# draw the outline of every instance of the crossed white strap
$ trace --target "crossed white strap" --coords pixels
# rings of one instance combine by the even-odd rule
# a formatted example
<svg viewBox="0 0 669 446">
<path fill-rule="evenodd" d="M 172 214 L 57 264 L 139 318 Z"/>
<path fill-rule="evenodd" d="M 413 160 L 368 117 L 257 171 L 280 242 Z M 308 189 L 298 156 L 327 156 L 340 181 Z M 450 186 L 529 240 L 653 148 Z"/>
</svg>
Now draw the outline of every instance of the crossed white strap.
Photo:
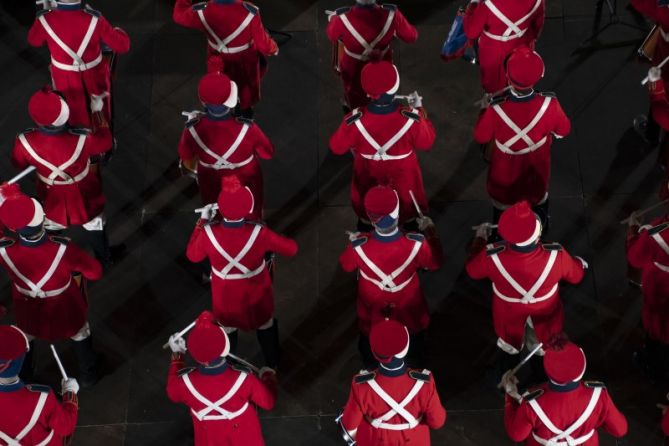
<svg viewBox="0 0 669 446">
<path fill-rule="evenodd" d="M 507 41 L 522 37 L 526 33 L 528 28 L 522 29 L 519 26 L 529 19 L 539 7 L 542 0 L 537 0 L 531 10 L 524 16 L 515 22 L 511 20 L 498 9 L 491 0 L 487 0 L 485 4 L 492 13 L 502 22 L 508 27 L 501 36 L 490 33 L 484 30 L 484 33 L 489 37 L 495 40 L 503 41 Z"/>
<path fill-rule="evenodd" d="M 411 152 L 400 155 L 388 155 L 387 153 L 409 130 L 416 121 L 407 117 L 407 121 L 399 131 L 383 145 L 379 144 L 369 133 L 362 123 L 360 119 L 355 121 L 355 125 L 363 137 L 377 152 L 373 155 L 360 154 L 361 156 L 367 159 L 378 161 L 403 159 L 409 156 Z M 419 112 L 412 107 L 411 112 L 415 113 Z"/>
<path fill-rule="evenodd" d="M 498 270 L 504 278 L 521 296 L 520 298 L 514 298 L 506 296 L 499 291 L 493 282 L 493 289 L 496 295 L 503 300 L 513 303 L 531 304 L 543 301 L 551 297 L 558 289 L 557 282 L 546 295 L 539 297 L 535 297 L 536 292 L 542 287 L 551 271 L 557 259 L 558 251 L 554 250 L 550 254 L 546 266 L 537 280 L 529 290 L 525 290 L 509 273 L 503 265 L 497 253 L 490 256 Z"/>
<path fill-rule="evenodd" d="M 255 16 L 249 12 L 248 14 L 239 26 L 229 35 L 223 39 L 220 38 L 209 25 L 205 18 L 203 10 L 198 10 L 197 13 L 203 25 L 209 34 L 214 40 L 216 42 L 208 41 L 210 46 L 219 52 L 231 54 L 240 52 L 245 50 L 252 46 L 250 42 L 238 47 L 228 47 L 228 44 L 241 34 L 249 25 Z"/>
<path fill-rule="evenodd" d="M 664 252 L 669 256 L 669 245 L 659 233 L 656 233 L 651 236 L 657 243 Z M 669 266 L 660 263 L 655 261 L 654 264 L 657 268 L 664 272 L 669 273 Z"/>
<path fill-rule="evenodd" d="M 415 273 L 410 276 L 406 281 L 400 284 L 396 284 L 394 280 L 405 271 L 418 254 L 422 244 L 422 242 L 415 241 L 411 251 L 405 262 L 390 274 L 384 273 L 365 253 L 361 246 L 356 246 L 354 249 L 361 259 L 380 280 L 367 276 L 361 268 L 360 273 L 362 277 L 378 286 L 381 290 L 394 293 L 400 291 L 406 287 L 414 277 Z"/>
<path fill-rule="evenodd" d="M 61 262 L 68 245 L 60 244 L 55 257 L 45 275 L 36 283 L 33 282 L 20 272 L 10 258 L 5 248 L 0 248 L 0 255 L 10 270 L 23 282 L 31 289 L 29 290 L 25 289 L 14 283 L 16 289 L 22 294 L 32 297 L 38 297 L 42 298 L 55 296 L 60 294 L 69 287 L 71 279 L 65 286 L 55 290 L 45 291 L 42 288 L 53 276 Z"/>
<path fill-rule="evenodd" d="M 42 181 L 51 185 L 56 184 L 72 184 L 81 180 L 87 175 L 89 168 L 89 161 L 84 170 L 75 176 L 71 176 L 64 171 L 74 164 L 78 160 L 82 153 L 87 137 L 86 135 L 79 135 L 75 149 L 71 157 L 61 165 L 57 166 L 39 156 L 30 144 L 24 134 L 20 134 L 18 138 L 25 149 L 32 157 L 36 162 L 52 171 L 48 177 L 49 178 L 38 175 Z"/>
<path fill-rule="evenodd" d="M 395 10 L 390 10 L 384 26 L 378 35 L 371 42 L 367 42 L 354 27 L 348 19 L 345 14 L 340 15 L 341 21 L 354 38 L 363 48 L 363 53 L 361 54 L 353 53 L 345 47 L 345 52 L 350 56 L 360 60 L 367 60 L 369 55 L 373 52 L 376 46 L 387 34 L 392 24 L 395 14 Z"/>
<path fill-rule="evenodd" d="M 239 163 L 232 163 L 227 160 L 236 152 L 243 141 L 250 127 L 249 124 L 244 123 L 241 128 L 237 138 L 223 155 L 218 155 L 208 147 L 200 137 L 194 126 L 188 127 L 189 132 L 198 146 L 207 154 L 217 161 L 213 164 L 205 163 L 201 161 L 200 162 L 203 166 L 212 168 L 217 170 L 226 169 L 233 169 L 244 166 L 252 161 L 254 155 Z"/>
<path fill-rule="evenodd" d="M 388 393 L 384 391 L 374 379 L 367 382 L 374 392 L 390 407 L 389 411 L 380 417 L 370 421 L 371 426 L 378 429 L 395 430 L 405 430 L 415 428 L 419 423 L 421 419 L 414 416 L 405 408 L 416 396 L 424 385 L 424 381 L 418 379 L 410 391 L 402 401 L 398 402 L 391 397 Z M 407 423 L 395 424 L 386 422 L 396 415 L 400 415 Z M 429 370 L 423 370 L 422 373 L 429 374 Z"/>
<path fill-rule="evenodd" d="M 229 263 L 220 271 L 212 267 L 212 272 L 222 279 L 234 280 L 252 277 L 260 273 L 263 269 L 265 265 L 264 259 L 260 266 L 253 271 L 242 264 L 240 262 L 250 250 L 255 242 L 262 228 L 262 225 L 256 225 L 246 243 L 238 254 L 234 258 L 224 250 L 216 238 L 210 226 L 204 226 L 206 234 L 213 246 Z M 237 268 L 242 274 L 229 274 L 233 268 Z"/>
<path fill-rule="evenodd" d="M 531 130 L 537 125 L 545 114 L 551 102 L 551 97 L 545 97 L 540 109 L 532 120 L 525 128 L 521 129 L 503 110 L 497 103 L 492 108 L 504 122 L 509 127 L 516 133 L 513 137 L 503 143 L 498 140 L 495 140 L 497 147 L 504 153 L 511 155 L 523 155 L 534 151 L 541 147 L 547 140 L 547 136 L 545 136 L 539 141 L 535 143 L 528 135 Z M 512 150 L 511 146 L 521 139 L 527 144 L 526 148 L 519 150 Z"/>
<path fill-rule="evenodd" d="M 669 33 L 667 33 L 658 25 L 657 25 L 659 28 L 659 32 L 661 36 L 664 41 L 669 43 Z"/>
<path fill-rule="evenodd" d="M 586 408 L 579 418 L 570 426 L 566 430 L 561 430 L 554 425 L 540 406 L 536 400 L 530 400 L 529 404 L 541 421 L 555 436 L 548 440 L 543 439 L 533 432 L 533 436 L 536 441 L 545 446 L 576 446 L 587 442 L 595 433 L 594 429 L 590 431 L 586 434 L 580 437 L 574 438 L 571 435 L 585 423 L 592 414 L 599 400 L 602 390 L 600 387 L 594 389 L 592 396 Z"/>
<path fill-rule="evenodd" d="M 41 393 L 29 421 L 20 433 L 14 438 L 1 431 L 0 432 L 0 440 L 4 441 L 9 446 L 22 446 L 21 442 L 30 432 L 33 429 L 42 413 L 48 397 L 48 393 Z M 35 445 L 37 446 L 45 446 L 50 442 L 54 434 L 52 429 L 48 436 L 40 442 Z"/>
<path fill-rule="evenodd" d="M 60 38 L 51 27 L 46 20 L 46 16 L 42 15 L 38 19 L 47 33 L 62 50 L 71 57 L 73 61 L 72 65 L 63 64 L 54 60 L 52 56 L 52 62 L 59 68 L 72 71 L 84 71 L 99 64 L 102 59 L 101 53 L 92 62 L 86 63 L 83 61 L 82 57 L 92 38 L 98 22 L 98 17 L 92 16 L 87 30 L 77 51 L 76 52 L 66 44 Z"/>
<path fill-rule="evenodd" d="M 210 401 L 196 390 L 187 374 L 182 376 L 183 381 L 190 392 L 196 399 L 207 407 L 199 411 L 191 410 L 192 414 L 200 421 L 207 420 L 231 420 L 241 415 L 249 406 L 248 401 L 237 411 L 231 412 L 221 407 L 235 395 L 240 388 L 246 378 L 247 373 L 240 373 L 236 381 L 227 393 L 220 399 L 215 402 Z M 209 415 L 213 412 L 218 413 L 218 415 Z"/>
</svg>

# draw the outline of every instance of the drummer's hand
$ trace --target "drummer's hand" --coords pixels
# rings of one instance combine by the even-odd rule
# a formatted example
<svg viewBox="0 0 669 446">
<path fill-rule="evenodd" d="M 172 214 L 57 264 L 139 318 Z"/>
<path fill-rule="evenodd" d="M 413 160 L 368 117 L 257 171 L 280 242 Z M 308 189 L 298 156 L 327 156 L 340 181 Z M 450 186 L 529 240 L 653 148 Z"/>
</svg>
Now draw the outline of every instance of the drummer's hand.
<svg viewBox="0 0 669 446">
<path fill-rule="evenodd" d="M 639 226 L 641 225 L 640 216 L 637 212 L 638 211 L 633 211 L 630 215 L 628 219 L 628 226 L 631 227 L 635 226 Z"/>
<path fill-rule="evenodd" d="M 662 77 L 662 71 L 660 67 L 651 67 L 648 72 L 648 78 L 650 82 L 654 82 L 659 81 Z"/>
</svg>

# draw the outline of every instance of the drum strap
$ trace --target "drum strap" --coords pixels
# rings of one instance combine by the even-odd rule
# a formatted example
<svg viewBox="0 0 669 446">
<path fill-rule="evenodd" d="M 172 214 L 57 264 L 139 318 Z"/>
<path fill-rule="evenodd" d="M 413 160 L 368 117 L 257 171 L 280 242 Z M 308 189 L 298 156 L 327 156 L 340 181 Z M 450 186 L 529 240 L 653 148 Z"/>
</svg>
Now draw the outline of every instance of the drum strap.
<svg viewBox="0 0 669 446">
<path fill-rule="evenodd" d="M 365 60 L 374 50 L 376 46 L 387 34 L 393 22 L 395 15 L 395 11 L 390 9 L 388 16 L 380 33 L 371 42 L 367 42 L 354 27 L 345 14 L 340 15 L 341 21 L 354 38 L 363 48 L 363 53 L 357 56 Z"/>
<path fill-rule="evenodd" d="M 497 40 L 509 40 L 521 37 L 525 34 L 527 28 L 521 30 L 520 25 L 527 21 L 539 7 L 542 1 L 543 0 L 537 0 L 530 11 L 518 21 L 514 22 L 507 17 L 502 11 L 497 8 L 491 0 L 487 0 L 484 4 L 499 20 L 507 26 L 507 28 L 501 36 L 497 36 L 486 32 L 486 34 L 493 39 L 497 37 Z"/>
<path fill-rule="evenodd" d="M 400 284 L 395 284 L 395 279 L 406 270 L 411 263 L 417 256 L 422 245 L 422 242 L 416 241 L 409 255 L 401 266 L 400 266 L 390 274 L 387 274 L 380 269 L 366 254 L 360 245 L 354 248 L 355 251 L 368 268 L 377 276 L 379 280 L 370 277 L 361 270 L 361 274 L 363 278 L 377 285 L 381 290 L 391 292 L 396 292 L 406 287 L 413 277 L 414 273 L 404 282 Z"/>
<path fill-rule="evenodd" d="M 206 153 L 215 160 L 215 163 L 212 167 L 216 169 L 226 168 L 228 166 L 235 166 L 235 164 L 229 162 L 228 159 L 237 151 L 244 139 L 251 125 L 245 123 L 242 126 L 238 135 L 233 143 L 223 155 L 218 155 L 206 145 L 197 132 L 194 126 L 188 127 L 189 132 L 198 146 Z M 239 164 L 246 164 L 246 160 L 245 162 Z"/>
<path fill-rule="evenodd" d="M 38 19 L 47 33 L 60 48 L 72 58 L 74 66 L 86 66 L 86 64 L 83 60 L 82 57 L 92 38 L 98 22 L 98 17 L 92 16 L 87 30 L 77 51 L 76 52 L 66 44 L 64 43 L 47 22 L 45 15 L 41 15 Z"/>
<path fill-rule="evenodd" d="M 543 137 L 540 141 L 536 142 L 529 137 L 529 132 L 536 127 L 545 114 L 551 102 L 551 97 L 545 97 L 540 109 L 528 125 L 522 129 L 507 115 L 499 105 L 494 105 L 493 109 L 502 120 L 515 134 L 514 136 L 503 143 L 497 140 L 495 141 L 497 146 L 502 152 L 513 155 L 522 155 L 536 150 L 546 142 L 547 137 Z M 511 146 L 522 139 L 528 146 L 520 150 L 512 150 Z"/>
<path fill-rule="evenodd" d="M 21 441 L 30 433 L 37 423 L 43 411 L 48 397 L 48 393 L 40 393 L 40 395 L 37 402 L 30 419 L 21 432 L 14 438 L 13 438 L 1 431 L 0 432 L 0 440 L 4 441 L 9 446 L 22 446 Z M 50 442 L 54 434 L 53 429 L 46 438 L 35 446 L 45 446 Z"/>
<path fill-rule="evenodd" d="M 669 245 L 659 233 L 656 233 L 652 235 L 652 237 L 657 243 L 664 252 L 666 254 L 669 256 Z"/>
<path fill-rule="evenodd" d="M 18 137 L 22 145 L 35 161 L 50 170 L 51 172 L 45 182 L 52 182 L 59 178 L 67 184 L 71 184 L 75 182 L 75 179 L 80 177 L 80 174 L 72 176 L 66 173 L 65 170 L 71 166 L 80 158 L 86 141 L 87 135 L 79 135 L 75 149 L 71 157 L 61 165 L 57 166 L 39 156 L 32 146 L 31 146 L 23 133 L 18 135 Z M 86 169 L 88 169 L 88 163 Z"/>
<path fill-rule="evenodd" d="M 377 161 L 380 160 L 385 160 L 402 159 L 407 157 L 412 153 L 409 153 L 394 156 L 386 154 L 410 129 L 416 121 L 408 117 L 406 122 L 401 129 L 383 145 L 379 144 L 370 134 L 359 119 L 354 122 L 363 137 L 377 152 L 373 155 L 362 155 L 363 157 Z M 412 108 L 411 113 L 417 113 L 417 110 Z"/>
<path fill-rule="evenodd" d="M 211 46 L 219 52 L 232 54 L 240 52 L 250 48 L 251 44 L 250 42 L 238 47 L 228 47 L 228 44 L 240 35 L 250 24 L 254 17 L 254 14 L 249 12 L 245 18 L 237 28 L 229 35 L 223 39 L 218 36 L 210 26 L 206 20 L 203 10 L 198 10 L 197 13 L 204 27 L 216 43 L 209 41 L 210 46 Z"/>
<path fill-rule="evenodd" d="M 182 378 L 189 392 L 200 402 L 207 407 L 199 411 L 192 410 L 193 415 L 200 421 L 207 420 L 231 420 L 241 415 L 249 406 L 247 401 L 238 411 L 232 412 L 220 407 L 234 397 L 247 377 L 247 373 L 240 373 L 236 381 L 226 394 L 220 399 L 215 402 L 209 400 L 196 390 L 187 374 L 182 376 Z M 213 412 L 219 413 L 217 415 L 209 415 Z"/>
<path fill-rule="evenodd" d="M 229 253 L 225 251 L 216 238 L 210 226 L 204 226 L 206 233 L 215 250 L 229 262 L 220 272 L 220 276 L 225 276 L 234 268 L 236 268 L 244 274 L 252 273 L 252 271 L 241 263 L 240 262 L 250 250 L 254 244 L 262 228 L 262 225 L 255 225 L 249 238 L 239 253 L 233 258 Z"/>
<path fill-rule="evenodd" d="M 31 289 L 27 290 L 22 291 L 23 289 L 15 285 L 18 290 L 33 297 L 46 297 L 54 293 L 59 294 L 66 289 L 69 283 L 63 288 L 51 291 L 44 291 L 42 288 L 53 276 L 61 262 L 68 245 L 60 244 L 56 255 L 45 275 L 36 283 L 33 282 L 20 272 L 10 258 L 5 248 L 0 248 L 0 255 L 9 269 L 22 281 Z"/>
<path fill-rule="evenodd" d="M 518 298 L 512 298 L 502 295 L 493 282 L 493 289 L 496 295 L 506 301 L 527 304 L 536 303 L 550 298 L 558 289 L 557 282 L 546 295 L 539 297 L 535 297 L 536 292 L 542 287 L 553 268 L 557 258 L 558 250 L 552 250 L 544 269 L 539 277 L 529 290 L 522 287 L 510 274 L 503 265 L 497 253 L 490 256 L 494 264 L 500 273 L 504 278 L 521 296 Z"/>
<path fill-rule="evenodd" d="M 419 424 L 420 420 L 411 414 L 405 407 L 417 396 L 425 382 L 421 380 L 417 380 L 411 390 L 400 403 L 393 398 L 373 379 L 366 382 L 372 389 L 391 409 L 380 417 L 370 421 L 371 425 L 376 428 L 391 430 L 402 430 L 411 429 L 415 427 Z M 387 423 L 387 421 L 397 415 L 406 420 L 406 423 L 398 424 Z M 423 370 L 424 375 L 430 373 L 428 370 Z"/>
</svg>

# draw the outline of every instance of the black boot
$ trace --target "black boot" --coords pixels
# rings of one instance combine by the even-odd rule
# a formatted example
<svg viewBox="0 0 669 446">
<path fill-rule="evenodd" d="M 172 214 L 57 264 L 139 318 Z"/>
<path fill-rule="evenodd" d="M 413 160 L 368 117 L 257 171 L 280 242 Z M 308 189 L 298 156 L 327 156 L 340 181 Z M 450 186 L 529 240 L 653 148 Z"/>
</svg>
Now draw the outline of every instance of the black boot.
<svg viewBox="0 0 669 446">
<path fill-rule="evenodd" d="M 78 381 L 82 388 L 89 388 L 96 384 L 98 380 L 97 367 L 97 355 L 93 349 L 92 340 L 92 336 L 89 336 L 81 341 L 73 341 L 73 346 L 79 365 L 79 376 Z"/>
<path fill-rule="evenodd" d="M 35 342 L 30 340 L 29 345 L 29 350 L 26 354 L 22 367 L 19 373 L 20 379 L 25 383 L 32 383 L 34 380 L 34 356 Z"/>
<path fill-rule="evenodd" d="M 86 231 L 86 236 L 89 245 L 93 251 L 96 259 L 101 263 L 104 269 L 108 269 L 113 263 L 112 255 L 106 231 L 104 228 L 102 230 Z"/>
<path fill-rule="evenodd" d="M 279 364 L 280 356 L 280 351 L 278 327 L 278 321 L 274 318 L 272 326 L 266 329 L 258 329 L 256 332 L 257 336 L 265 361 L 266 366 L 276 370 Z"/>
<path fill-rule="evenodd" d="M 364 370 L 372 370 L 376 368 L 379 363 L 373 355 L 368 337 L 360 333 L 358 344 L 358 349 L 361 355 Z"/>
<path fill-rule="evenodd" d="M 238 340 L 238 330 L 236 330 L 232 332 L 227 334 L 230 344 L 230 352 L 235 355 L 237 354 Z"/>
</svg>

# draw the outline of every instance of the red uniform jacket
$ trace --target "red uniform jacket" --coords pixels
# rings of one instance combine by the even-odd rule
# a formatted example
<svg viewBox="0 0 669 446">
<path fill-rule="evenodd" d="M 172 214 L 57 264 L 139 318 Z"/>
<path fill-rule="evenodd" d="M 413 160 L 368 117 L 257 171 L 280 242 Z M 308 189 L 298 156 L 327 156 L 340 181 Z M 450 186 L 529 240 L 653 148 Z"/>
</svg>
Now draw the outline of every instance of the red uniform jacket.
<svg viewBox="0 0 669 446">
<path fill-rule="evenodd" d="M 349 398 L 343 413 L 342 426 L 351 434 L 355 433 L 358 446 L 374 446 L 378 445 L 391 446 L 413 445 L 430 446 L 430 429 L 437 429 L 443 426 L 446 420 L 446 412 L 440 401 L 431 372 L 424 370 L 410 370 L 401 376 L 389 377 L 376 372 L 364 372 L 354 377 Z M 371 423 L 387 414 L 391 409 L 390 405 L 381 398 L 372 387 L 371 383 L 375 383 L 397 403 L 401 403 L 415 386 L 419 386 L 418 392 L 404 407 L 418 423 L 415 427 L 402 430 L 394 430 L 381 427 L 373 427 Z M 394 411 L 394 415 L 385 417 L 383 422 L 391 425 L 408 424 L 408 420 Z"/>
<path fill-rule="evenodd" d="M 469 39 L 478 39 L 479 62 L 481 75 L 481 83 L 484 90 L 489 93 L 495 93 L 506 87 L 507 83 L 504 64 L 506 58 L 516 47 L 524 45 L 533 47 L 543 27 L 545 15 L 544 6 L 544 0 L 488 0 L 478 3 L 470 3 L 466 10 L 464 21 L 464 31 Z M 515 25 L 511 27 L 499 18 L 504 17 Z"/>
<path fill-rule="evenodd" d="M 187 248 L 187 258 L 196 263 L 208 258 L 212 268 L 211 281 L 213 305 L 213 312 L 220 323 L 227 327 L 233 327 L 245 330 L 254 330 L 268 322 L 274 313 L 274 305 L 272 284 L 265 258 L 266 253 L 271 252 L 284 256 L 294 256 L 298 249 L 295 241 L 277 234 L 268 228 L 257 223 L 249 222 L 213 224 L 206 224 L 200 219 L 192 235 Z M 218 248 L 222 248 L 235 263 L 225 258 Z M 216 240 L 217 247 L 211 240 Z M 245 251 L 244 255 L 237 259 Z"/>
<path fill-rule="evenodd" d="M 543 244 L 528 252 L 521 252 L 503 243 L 488 246 L 486 250 L 482 250 L 466 263 L 467 274 L 474 279 L 491 279 L 493 286 L 493 300 L 492 305 L 494 329 L 502 345 L 509 345 L 519 351 L 522 346 L 525 324 L 530 316 L 540 342 L 547 342 L 551 335 L 562 331 L 563 311 L 559 295 L 559 282 L 563 280 L 573 284 L 579 283 L 584 277 L 584 265 L 578 260 L 573 258 L 558 244 Z M 546 269 L 550 270 L 542 284 L 539 280 Z M 505 275 L 509 275 L 515 286 Z M 524 297 L 525 303 L 521 302 Z"/>
<path fill-rule="evenodd" d="M 578 383 L 578 387 L 569 391 L 562 391 L 552 390 L 550 384 L 545 384 L 535 391 L 530 393 L 520 405 L 508 397 L 505 404 L 505 426 L 508 434 L 512 441 L 519 442 L 525 441 L 526 446 L 541 446 L 533 436 L 548 440 L 559 435 L 550 430 L 537 414 L 532 405 L 536 404 L 558 431 L 570 429 L 586 410 L 590 402 L 597 400 L 589 417 L 569 435 L 574 439 L 592 435 L 589 439 L 581 444 L 585 446 L 599 446 L 599 440 L 597 429 L 602 428 L 615 437 L 623 437 L 627 431 L 627 421 L 622 413 L 617 409 L 606 390 L 601 383 Z M 568 444 L 562 436 L 559 444 Z"/>
<path fill-rule="evenodd" d="M 66 393 L 67 399 L 61 403 L 47 386 L 37 385 L 24 385 L 20 383 L 15 385 L 0 387 L 0 444 L 7 444 L 3 439 L 3 434 L 19 441 L 21 445 L 63 446 L 63 438 L 70 436 L 74 432 L 77 421 L 78 409 L 76 394 Z M 38 414 L 32 427 L 21 438 L 17 438 L 22 431 L 29 426 L 34 413 Z"/>
<path fill-rule="evenodd" d="M 628 238 L 627 249 L 627 258 L 632 267 L 642 269 L 642 291 L 644 299 L 642 314 L 642 320 L 645 331 L 654 339 L 669 344 L 669 244 L 669 215 L 655 220 L 650 225 L 642 227 L 637 233 Z"/>
<path fill-rule="evenodd" d="M 517 98 L 512 95 L 498 101 L 486 109 L 477 122 L 474 132 L 474 139 L 481 144 L 493 143 L 487 182 L 487 190 L 492 199 L 501 204 L 508 206 L 524 200 L 537 205 L 547 196 L 550 178 L 551 145 L 554 134 L 559 139 L 569 134 L 571 127 L 570 122 L 555 97 L 545 93 L 538 93 L 529 97 Z M 531 124 L 539 116 L 539 121 L 530 129 Z"/>
<path fill-rule="evenodd" d="M 221 189 L 222 177 L 236 175 L 242 184 L 250 188 L 254 197 L 254 210 L 249 219 L 258 220 L 262 219 L 263 201 L 263 177 L 257 157 L 270 160 L 274 153 L 274 146 L 258 126 L 252 121 L 241 118 L 217 120 L 203 116 L 188 122 L 180 140 L 178 151 L 181 160 L 187 162 L 198 161 L 198 182 L 201 196 L 204 204 L 215 203 Z M 243 137 L 237 145 L 238 138 Z"/>
<path fill-rule="evenodd" d="M 101 48 L 103 44 L 116 53 L 121 54 L 128 52 L 130 48 L 130 40 L 127 34 L 119 28 L 113 28 L 99 12 L 88 7 L 72 10 L 57 9 L 38 13 L 38 16 L 28 33 L 28 43 L 36 48 L 47 44 L 52 58 L 51 73 L 54 88 L 65 94 L 70 110 L 69 122 L 71 126 L 92 128 L 89 109 L 90 94 L 99 94 L 110 91 L 110 75 L 108 62 L 101 57 Z M 77 61 L 50 36 L 44 22 L 70 50 L 78 55 L 81 61 Z M 77 53 L 93 23 L 95 24 L 90 40 L 81 53 Z M 110 106 L 107 98 L 104 111 L 108 121 L 110 118 Z M 78 62 L 79 68 L 73 66 Z"/>
<path fill-rule="evenodd" d="M 46 218 L 63 226 L 80 225 L 88 222 L 103 212 L 105 201 L 99 171 L 90 165 L 90 157 L 107 149 L 105 132 L 101 131 L 91 135 L 87 131 L 77 129 L 55 133 L 49 133 L 38 130 L 29 130 L 19 135 L 16 140 L 12 155 L 12 161 L 15 167 L 23 169 L 29 166 L 35 166 L 37 170 L 37 190 L 40 200 L 43 204 Z"/>
<path fill-rule="evenodd" d="M 631 0 L 630 5 L 636 9 L 640 13 L 646 16 L 655 22 L 660 27 L 661 32 L 657 40 L 654 53 L 652 59 L 652 65 L 657 67 L 669 54 L 669 7 L 658 5 L 658 0 Z M 669 80 L 669 71 L 666 66 L 662 69 L 663 80 Z"/>
<path fill-rule="evenodd" d="M 442 260 L 441 246 L 438 239 L 426 239 L 421 234 L 413 233 L 404 234 L 400 233 L 392 237 L 381 237 L 374 233 L 367 233 L 360 236 L 350 244 L 341 255 L 339 260 L 343 269 L 348 272 L 359 271 L 357 309 L 360 330 L 363 334 L 368 335 L 372 325 L 385 318 L 391 318 L 400 322 L 412 333 L 425 329 L 429 323 L 429 311 L 421 289 L 418 273 L 419 269 L 437 270 Z"/>
<path fill-rule="evenodd" d="M 404 16 L 395 5 L 379 5 L 375 4 L 368 6 L 357 6 L 340 8 L 330 17 L 327 32 L 328 37 L 335 46 L 339 40 L 343 43 L 345 50 L 340 53 L 338 67 L 344 86 L 345 96 L 350 107 L 354 108 L 364 106 L 369 100 L 360 83 L 360 74 L 365 64 L 370 60 L 382 59 L 392 62 L 392 53 L 391 44 L 396 37 L 407 43 L 414 43 L 418 37 L 418 33 L 415 27 L 408 22 Z M 357 33 L 356 37 L 353 32 Z"/>
<path fill-rule="evenodd" d="M 371 104 L 364 109 L 353 110 L 345 119 L 330 139 L 330 149 L 334 154 L 341 155 L 351 151 L 354 157 L 354 167 L 351 194 L 352 205 L 359 218 L 368 219 L 364 207 L 364 197 L 369 189 L 377 185 L 389 185 L 395 189 L 400 199 L 400 224 L 417 217 L 417 213 L 408 191 L 412 191 L 423 213 L 428 214 L 428 205 L 424 190 L 422 175 L 415 150 L 428 151 L 435 141 L 435 131 L 432 124 L 422 109 L 413 109 L 396 104 L 386 107 L 385 114 L 381 114 L 379 107 Z"/>
<path fill-rule="evenodd" d="M 190 408 L 194 427 L 195 446 L 264 446 L 264 442 L 255 406 L 256 405 L 266 410 L 271 410 L 275 403 L 277 391 L 276 387 L 271 380 L 262 381 L 247 371 L 238 370 L 227 364 L 214 371 L 203 369 L 194 369 L 178 370 L 184 366 L 182 360 L 175 360 L 170 365 L 167 384 L 167 394 L 171 401 L 184 404 Z M 236 392 L 219 406 L 223 411 L 215 409 L 207 410 L 208 404 L 214 405 L 227 395 L 238 381 L 241 383 Z M 225 420 L 221 418 L 225 412 L 236 414 L 234 418 Z M 187 382 L 191 385 L 197 394 L 203 398 L 199 398 L 189 389 Z M 208 400 L 209 404 L 204 403 L 202 399 Z"/>
<path fill-rule="evenodd" d="M 265 56 L 278 54 L 278 46 L 265 30 L 257 7 L 251 3 L 239 0 L 229 3 L 219 3 L 214 0 L 193 5 L 191 0 L 177 0 L 173 12 L 173 19 L 179 25 L 199 30 L 206 34 L 208 41 L 208 58 L 207 62 L 208 72 L 223 72 L 236 82 L 239 88 L 240 105 L 242 109 L 249 108 L 260 100 L 260 82 L 266 71 Z M 228 38 L 236 34 L 231 40 Z"/>
<path fill-rule="evenodd" d="M 40 339 L 53 341 L 72 337 L 82 328 L 87 319 L 88 302 L 82 288 L 73 277 L 74 273 L 79 273 L 89 280 L 99 280 L 102 276 L 102 268 L 99 262 L 90 256 L 66 238 L 51 236 L 35 246 L 26 246 L 24 242 L 6 238 L 0 239 L 0 264 L 8 274 L 12 283 L 12 294 L 15 307 L 17 326 L 27 333 Z M 49 278 L 47 273 L 54 264 L 58 265 Z"/>
</svg>

